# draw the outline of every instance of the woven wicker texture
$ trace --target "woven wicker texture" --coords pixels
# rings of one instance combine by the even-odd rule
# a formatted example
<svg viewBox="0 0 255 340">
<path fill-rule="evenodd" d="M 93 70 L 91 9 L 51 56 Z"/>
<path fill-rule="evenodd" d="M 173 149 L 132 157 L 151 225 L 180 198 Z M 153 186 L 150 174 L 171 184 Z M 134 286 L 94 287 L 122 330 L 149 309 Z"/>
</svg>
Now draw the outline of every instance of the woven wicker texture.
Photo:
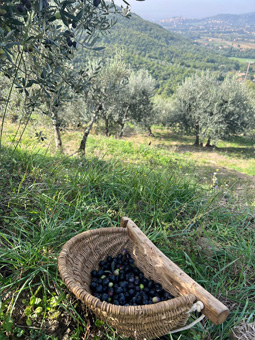
<svg viewBox="0 0 255 340">
<path fill-rule="evenodd" d="M 161 302 L 153 305 L 133 306 L 116 306 L 110 303 L 102 302 L 97 298 L 91 295 L 90 289 L 91 277 L 91 271 L 98 268 L 99 262 L 107 256 L 115 257 L 122 249 L 126 248 L 131 254 L 137 267 L 144 272 L 144 276 L 162 284 L 163 288 L 176 297 L 178 292 L 168 279 L 166 280 L 168 269 L 155 265 L 155 259 L 150 258 L 142 245 L 129 237 L 128 229 L 119 227 L 121 228 L 105 228 L 88 231 L 80 234 L 74 237 L 65 244 L 59 256 L 58 266 L 61 277 L 69 289 L 78 298 L 94 312 L 98 318 L 106 322 L 117 331 L 120 335 L 139 340 L 148 339 L 153 339 L 166 334 L 172 330 L 184 326 L 189 316 L 187 312 L 196 300 L 195 296 L 190 294 L 183 296 L 179 296 L 171 300 Z"/>
</svg>

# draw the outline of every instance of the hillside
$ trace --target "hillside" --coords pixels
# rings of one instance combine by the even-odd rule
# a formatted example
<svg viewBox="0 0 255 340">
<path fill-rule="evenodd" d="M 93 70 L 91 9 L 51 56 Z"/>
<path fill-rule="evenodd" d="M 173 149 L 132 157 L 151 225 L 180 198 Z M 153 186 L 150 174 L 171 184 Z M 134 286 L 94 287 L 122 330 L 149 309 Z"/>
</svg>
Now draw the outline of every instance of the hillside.
<svg viewBox="0 0 255 340">
<path fill-rule="evenodd" d="M 229 24 L 235 27 L 244 26 L 248 26 L 255 27 L 255 12 L 251 12 L 253 13 L 237 14 L 221 14 L 201 20 L 201 22 L 207 21 L 210 20 L 220 20 L 225 23 L 228 24 Z"/>
<path fill-rule="evenodd" d="M 183 34 L 196 42 L 211 48 L 228 57 L 232 57 L 255 58 L 255 45 L 254 41 L 255 27 L 255 12 L 239 15 L 229 14 L 220 14 L 215 16 L 202 19 L 188 19 L 180 17 L 176 17 L 168 19 L 164 19 L 160 21 L 161 26 L 169 30 Z"/>
<path fill-rule="evenodd" d="M 170 32 L 159 25 L 144 20 L 136 14 L 132 14 L 131 19 L 123 18 L 118 18 L 118 22 L 111 30 L 98 40 L 96 46 L 105 46 L 104 52 L 100 52 L 99 56 L 108 56 L 113 54 L 116 49 L 123 49 L 125 60 L 134 68 L 146 68 L 158 82 L 158 94 L 172 95 L 176 87 L 184 78 L 197 70 L 208 69 L 215 71 L 227 72 L 234 69 L 238 69 L 239 63 L 216 54 L 179 34 Z M 76 67 L 84 62 L 84 55 L 88 56 L 88 51 L 81 47 L 75 61 Z"/>
<path fill-rule="evenodd" d="M 178 25 L 178 22 L 181 23 L 181 26 L 188 26 L 193 25 L 193 24 L 198 26 L 213 23 L 220 25 L 230 25 L 234 27 L 255 27 L 255 12 L 251 12 L 253 13 L 239 14 L 219 14 L 215 16 L 199 19 L 190 19 L 179 17 L 172 18 L 168 19 L 164 19 L 160 21 L 160 24 L 164 24 L 168 23 L 169 25 L 174 24 L 173 26 Z"/>
</svg>

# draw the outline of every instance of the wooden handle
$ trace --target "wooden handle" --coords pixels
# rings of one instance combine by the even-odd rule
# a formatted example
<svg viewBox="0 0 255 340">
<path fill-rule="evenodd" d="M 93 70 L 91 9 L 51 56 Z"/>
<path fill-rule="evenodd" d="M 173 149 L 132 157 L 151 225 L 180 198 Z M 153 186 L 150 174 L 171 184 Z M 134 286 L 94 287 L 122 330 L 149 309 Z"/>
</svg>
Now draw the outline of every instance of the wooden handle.
<svg viewBox="0 0 255 340">
<path fill-rule="evenodd" d="M 133 221 L 126 217 L 122 217 L 120 225 L 128 229 L 129 236 L 135 244 L 140 244 L 143 248 L 145 253 L 150 259 L 153 265 L 163 278 L 165 282 L 170 282 L 178 291 L 181 295 L 192 294 L 196 296 L 197 300 L 202 301 L 204 305 L 203 314 L 216 325 L 223 323 L 226 319 L 229 313 L 228 308 L 195 281 L 183 271 L 160 251 L 146 236 Z"/>
</svg>

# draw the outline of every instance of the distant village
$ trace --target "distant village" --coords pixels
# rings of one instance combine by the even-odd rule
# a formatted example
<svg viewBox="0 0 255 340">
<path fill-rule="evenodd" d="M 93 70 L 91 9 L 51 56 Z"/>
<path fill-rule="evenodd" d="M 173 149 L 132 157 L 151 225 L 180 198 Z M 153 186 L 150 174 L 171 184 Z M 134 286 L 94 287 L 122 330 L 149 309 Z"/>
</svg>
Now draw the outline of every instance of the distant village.
<svg viewBox="0 0 255 340">
<path fill-rule="evenodd" d="M 221 51 L 240 51 L 240 58 L 243 58 L 243 65 L 247 64 L 247 70 L 244 72 L 244 66 L 242 68 L 243 70 L 237 73 L 238 81 L 243 81 L 248 79 L 255 83 L 255 68 L 254 57 L 247 57 L 247 50 L 251 50 L 251 55 L 255 56 L 255 13 L 254 16 L 254 20 L 248 19 L 250 20 L 235 20 L 223 15 L 204 19 L 190 19 L 180 16 L 162 19 L 159 23 L 165 28 L 176 33 L 184 34 L 198 44 Z M 244 56 L 241 55 L 242 52 Z"/>
</svg>

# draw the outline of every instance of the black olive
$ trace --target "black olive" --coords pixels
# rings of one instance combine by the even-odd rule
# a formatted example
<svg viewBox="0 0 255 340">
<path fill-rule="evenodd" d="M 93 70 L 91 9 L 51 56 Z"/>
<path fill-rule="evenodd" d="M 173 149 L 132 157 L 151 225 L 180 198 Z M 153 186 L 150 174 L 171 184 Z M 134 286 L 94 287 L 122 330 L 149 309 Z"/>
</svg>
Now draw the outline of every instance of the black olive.
<svg viewBox="0 0 255 340">
<path fill-rule="evenodd" d="M 148 278 L 147 280 L 144 276 L 142 279 L 141 277 L 141 283 L 145 286 L 149 285 L 148 284 Z"/>
<path fill-rule="evenodd" d="M 98 7 L 101 1 L 102 0 L 93 0 L 93 2 L 94 6 Z"/>
<path fill-rule="evenodd" d="M 123 288 L 126 288 L 128 286 L 128 282 L 124 281 L 120 281 L 122 282 L 119 282 L 119 286 Z"/>
<path fill-rule="evenodd" d="M 101 269 L 99 269 L 97 273 L 98 277 L 101 277 L 104 273 L 105 272 Z"/>
<path fill-rule="evenodd" d="M 101 299 L 103 301 L 108 301 L 109 296 L 107 295 L 109 294 L 103 293 Z"/>
<path fill-rule="evenodd" d="M 96 292 L 98 293 L 102 293 L 103 292 L 103 288 L 102 285 L 98 285 L 96 288 Z"/>
<path fill-rule="evenodd" d="M 115 282 L 115 275 L 111 275 L 110 274 L 109 279 L 111 282 Z"/>
<path fill-rule="evenodd" d="M 138 275 L 141 280 L 144 276 L 145 275 L 141 272 L 140 271 L 139 275 Z"/>
<path fill-rule="evenodd" d="M 124 295 L 119 297 L 119 301 L 120 305 L 124 305 L 126 302 L 125 296 Z"/>
<path fill-rule="evenodd" d="M 128 283 L 128 286 L 126 286 L 130 289 L 134 289 L 135 287 L 136 286 L 132 283 Z"/>
<path fill-rule="evenodd" d="M 105 261 L 101 261 L 99 264 L 99 265 L 101 268 L 107 263 Z"/>
<path fill-rule="evenodd" d="M 162 285 L 158 283 L 155 283 L 155 289 L 162 289 Z"/>
<path fill-rule="evenodd" d="M 151 280 L 149 281 L 147 286 L 149 287 L 147 288 L 152 288 L 154 286 L 154 282 Z"/>
<path fill-rule="evenodd" d="M 124 291 L 122 287 L 118 287 L 115 291 L 116 294 L 124 293 L 122 292 Z"/>
<path fill-rule="evenodd" d="M 30 0 L 27 0 L 26 3 L 26 7 L 29 11 L 31 8 L 31 4 Z"/>
<path fill-rule="evenodd" d="M 133 297 L 135 294 L 136 293 L 134 289 L 129 289 L 129 292 L 128 290 L 130 297 Z"/>
<path fill-rule="evenodd" d="M 134 269 L 133 267 L 133 272 L 135 275 L 139 275 L 140 272 L 138 268 L 136 266 Z"/>
<path fill-rule="evenodd" d="M 96 282 L 92 282 L 90 286 L 90 289 L 93 291 L 95 291 L 97 287 L 97 283 Z"/>
<path fill-rule="evenodd" d="M 122 281 L 126 278 L 125 277 L 124 274 L 120 274 L 119 276 L 119 280 Z"/>
<path fill-rule="evenodd" d="M 94 270 L 92 272 L 91 270 L 91 275 L 93 278 L 97 277 L 97 272 L 98 271 Z"/>
<path fill-rule="evenodd" d="M 155 291 L 156 290 L 152 289 L 149 291 L 149 295 L 153 297 L 154 295 L 155 297 Z"/>
<path fill-rule="evenodd" d="M 103 279 L 103 286 L 108 286 L 108 285 L 110 282 L 109 277 L 108 279 L 107 277 Z"/>
<path fill-rule="evenodd" d="M 111 297 L 114 295 L 114 291 L 111 287 L 111 289 L 107 289 L 109 290 L 107 291 L 110 298 Z"/>
<path fill-rule="evenodd" d="M 141 305 L 142 299 L 140 295 L 136 295 L 136 302 L 139 306 L 140 303 Z"/>
<path fill-rule="evenodd" d="M 25 8 L 23 4 L 19 4 L 17 7 L 18 11 L 21 13 L 23 13 L 25 10 Z"/>
<path fill-rule="evenodd" d="M 139 279 L 135 279 L 134 283 L 136 286 L 140 285 L 140 280 Z"/>
</svg>

